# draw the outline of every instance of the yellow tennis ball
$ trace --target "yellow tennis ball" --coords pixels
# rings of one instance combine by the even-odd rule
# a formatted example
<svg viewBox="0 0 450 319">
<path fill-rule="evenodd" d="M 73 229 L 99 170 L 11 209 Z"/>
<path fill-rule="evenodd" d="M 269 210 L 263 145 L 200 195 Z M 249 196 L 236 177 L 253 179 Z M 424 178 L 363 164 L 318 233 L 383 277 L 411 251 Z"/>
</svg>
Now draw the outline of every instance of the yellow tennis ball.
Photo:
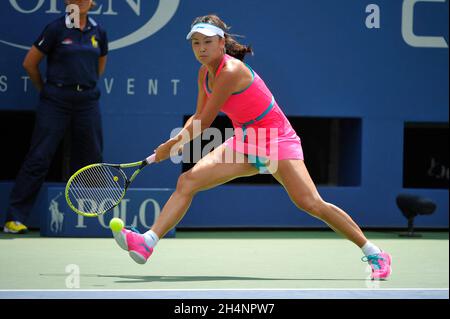
<svg viewBox="0 0 450 319">
<path fill-rule="evenodd" d="M 114 176 L 113 179 L 116 183 L 117 182 L 119 178 L 116 176 Z"/>
<path fill-rule="evenodd" d="M 109 224 L 110 227 L 113 232 L 119 232 L 123 229 L 124 225 L 124 222 L 119 218 L 112 218 Z"/>
</svg>

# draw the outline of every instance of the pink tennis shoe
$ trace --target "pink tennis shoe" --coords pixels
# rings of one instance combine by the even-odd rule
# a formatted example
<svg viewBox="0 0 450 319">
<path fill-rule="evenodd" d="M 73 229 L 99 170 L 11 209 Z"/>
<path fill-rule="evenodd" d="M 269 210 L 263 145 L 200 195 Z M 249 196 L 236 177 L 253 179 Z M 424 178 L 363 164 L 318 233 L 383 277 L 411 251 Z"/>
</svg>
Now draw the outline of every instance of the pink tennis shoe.
<svg viewBox="0 0 450 319">
<path fill-rule="evenodd" d="M 153 248 L 147 245 L 143 235 L 137 232 L 128 230 L 124 228 L 119 232 L 113 232 L 113 236 L 119 246 L 123 249 L 129 252 L 130 257 L 138 264 L 145 264 L 146 262 L 153 252 Z"/>
<path fill-rule="evenodd" d="M 362 261 L 368 262 L 371 267 L 372 271 L 371 280 L 384 280 L 388 278 L 392 272 L 391 265 L 391 261 L 392 259 L 389 253 L 382 252 L 377 254 L 362 257 Z"/>
</svg>

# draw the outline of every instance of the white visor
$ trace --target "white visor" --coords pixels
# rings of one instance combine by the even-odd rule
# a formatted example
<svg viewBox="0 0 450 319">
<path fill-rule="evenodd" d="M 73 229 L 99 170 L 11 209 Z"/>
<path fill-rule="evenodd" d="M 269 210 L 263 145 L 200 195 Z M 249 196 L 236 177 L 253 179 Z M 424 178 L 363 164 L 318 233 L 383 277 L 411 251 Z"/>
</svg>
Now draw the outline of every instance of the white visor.
<svg viewBox="0 0 450 319">
<path fill-rule="evenodd" d="M 207 36 L 213 36 L 217 35 L 221 37 L 222 38 L 224 38 L 225 34 L 223 30 L 222 29 L 211 24 L 205 23 L 200 23 L 194 25 L 191 30 L 186 37 L 187 41 L 191 38 L 193 34 L 197 32 Z"/>
</svg>

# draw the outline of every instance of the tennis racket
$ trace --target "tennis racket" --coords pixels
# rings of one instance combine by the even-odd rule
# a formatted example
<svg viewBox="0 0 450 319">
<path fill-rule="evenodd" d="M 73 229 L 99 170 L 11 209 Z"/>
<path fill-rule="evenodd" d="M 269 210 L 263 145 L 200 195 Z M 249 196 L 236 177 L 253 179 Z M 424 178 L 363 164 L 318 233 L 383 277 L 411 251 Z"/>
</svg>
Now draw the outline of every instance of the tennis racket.
<svg viewBox="0 0 450 319">
<path fill-rule="evenodd" d="M 67 183 L 65 190 L 65 195 L 68 206 L 75 212 L 86 217 L 97 217 L 109 211 L 118 205 L 124 197 L 125 193 L 130 185 L 143 168 L 155 162 L 155 153 L 142 161 L 132 163 L 120 164 L 115 164 L 99 163 L 86 166 L 82 168 L 72 175 Z M 137 167 L 129 179 L 123 169 Z"/>
</svg>

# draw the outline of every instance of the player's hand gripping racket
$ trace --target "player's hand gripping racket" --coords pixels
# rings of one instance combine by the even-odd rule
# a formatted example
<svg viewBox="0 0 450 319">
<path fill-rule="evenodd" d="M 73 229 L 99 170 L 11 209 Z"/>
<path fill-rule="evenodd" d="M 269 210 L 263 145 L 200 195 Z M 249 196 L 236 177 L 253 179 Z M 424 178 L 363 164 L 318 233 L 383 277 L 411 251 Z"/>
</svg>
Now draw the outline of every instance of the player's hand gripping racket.
<svg viewBox="0 0 450 319">
<path fill-rule="evenodd" d="M 81 215 L 89 217 L 95 217 L 103 214 L 117 206 L 123 198 L 128 188 L 142 169 L 148 165 L 155 162 L 155 153 L 144 160 L 138 162 L 123 164 L 111 164 L 101 163 L 89 165 L 78 170 L 69 180 L 66 186 L 65 193 L 67 203 L 72 210 Z M 137 167 L 129 179 L 123 169 Z"/>
</svg>

